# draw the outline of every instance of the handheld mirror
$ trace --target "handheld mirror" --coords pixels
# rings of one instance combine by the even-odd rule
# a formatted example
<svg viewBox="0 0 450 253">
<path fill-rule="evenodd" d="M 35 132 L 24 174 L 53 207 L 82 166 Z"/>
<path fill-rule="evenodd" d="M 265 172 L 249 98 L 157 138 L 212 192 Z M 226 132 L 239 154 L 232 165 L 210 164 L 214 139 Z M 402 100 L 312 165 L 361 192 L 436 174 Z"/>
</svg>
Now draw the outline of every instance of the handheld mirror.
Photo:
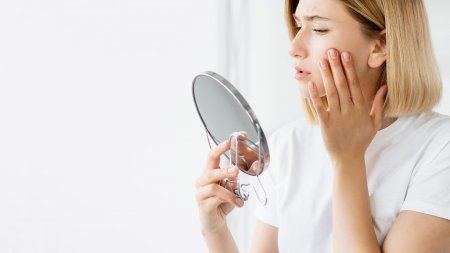
<svg viewBox="0 0 450 253">
<path fill-rule="evenodd" d="M 251 176 L 256 176 L 265 196 L 266 195 L 258 177 L 269 166 L 270 156 L 267 141 L 263 131 L 253 111 L 244 98 L 234 86 L 224 78 L 214 72 L 208 71 L 196 76 L 193 81 L 192 88 L 193 96 L 195 105 L 201 120 L 206 130 L 207 137 L 213 141 L 217 145 L 228 139 L 231 141 L 231 147 L 228 153 L 227 157 L 231 165 L 237 166 L 239 170 Z M 229 187 L 236 195 L 244 200 L 248 199 L 249 195 L 245 188 L 246 185 L 231 181 L 230 183 L 237 187 Z M 257 191 L 255 190 L 257 197 L 264 206 L 267 202 L 267 196 L 261 198 Z"/>
</svg>

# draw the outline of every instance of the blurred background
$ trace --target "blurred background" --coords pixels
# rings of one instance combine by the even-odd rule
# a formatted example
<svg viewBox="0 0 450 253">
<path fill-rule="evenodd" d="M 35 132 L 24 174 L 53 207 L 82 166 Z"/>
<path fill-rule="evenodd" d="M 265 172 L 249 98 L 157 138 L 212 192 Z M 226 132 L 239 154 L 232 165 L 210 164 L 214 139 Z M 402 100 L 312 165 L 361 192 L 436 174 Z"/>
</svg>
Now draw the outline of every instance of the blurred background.
<svg viewBox="0 0 450 253">
<path fill-rule="evenodd" d="M 202 171 L 208 150 L 205 134 L 192 100 L 191 87 L 194 76 L 206 70 L 218 72 L 228 79 L 241 91 L 256 113 L 266 134 L 270 135 L 279 126 L 302 116 L 296 83 L 293 77 L 293 61 L 288 54 L 289 41 L 284 23 L 282 0 L 183 0 L 161 1 L 135 0 L 84 0 L 72 1 L 50 0 L 0 0 L 0 252 L 207 252 L 199 228 L 194 183 Z M 445 1 L 425 0 L 428 10 L 433 41 L 444 84 L 444 98 L 436 111 L 450 115 L 450 48 L 450 33 L 447 28 L 450 3 Z M 229 218 L 230 225 L 242 252 L 247 251 L 254 221 L 252 215 L 253 198 L 244 208 L 235 210 Z"/>
</svg>

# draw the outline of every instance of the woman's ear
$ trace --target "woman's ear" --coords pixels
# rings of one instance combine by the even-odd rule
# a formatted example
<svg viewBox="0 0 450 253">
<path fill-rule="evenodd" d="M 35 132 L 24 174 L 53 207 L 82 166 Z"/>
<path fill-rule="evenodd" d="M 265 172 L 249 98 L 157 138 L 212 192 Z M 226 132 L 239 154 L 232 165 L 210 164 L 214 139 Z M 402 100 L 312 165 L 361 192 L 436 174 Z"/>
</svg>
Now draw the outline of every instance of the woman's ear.
<svg viewBox="0 0 450 253">
<path fill-rule="evenodd" d="M 378 37 L 379 38 L 374 39 L 374 42 L 371 47 L 371 50 L 368 61 L 368 65 L 372 68 L 377 68 L 381 66 L 385 62 L 387 57 L 386 40 L 386 30 L 382 30 L 384 31 L 381 31 Z"/>
</svg>

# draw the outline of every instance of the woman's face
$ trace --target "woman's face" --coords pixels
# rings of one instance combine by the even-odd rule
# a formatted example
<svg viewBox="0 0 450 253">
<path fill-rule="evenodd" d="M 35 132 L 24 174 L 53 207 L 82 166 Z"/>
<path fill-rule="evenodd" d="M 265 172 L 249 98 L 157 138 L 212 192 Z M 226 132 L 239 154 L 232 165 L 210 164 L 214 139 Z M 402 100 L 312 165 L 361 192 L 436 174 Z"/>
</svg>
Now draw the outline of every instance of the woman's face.
<svg viewBox="0 0 450 253">
<path fill-rule="evenodd" d="M 307 87 L 308 81 L 314 81 L 322 97 L 325 95 L 325 91 L 318 64 L 321 59 L 328 59 L 327 53 L 330 48 L 337 49 L 341 54 L 344 50 L 351 53 L 363 91 L 368 88 L 375 85 L 377 78 L 369 66 L 368 61 L 372 45 L 371 40 L 362 32 L 360 24 L 350 15 L 343 4 L 337 0 L 300 0 L 299 4 L 294 15 L 297 23 L 297 27 L 301 27 L 292 42 L 290 54 L 295 60 L 295 78 L 299 81 L 301 95 L 306 98 L 310 97 Z"/>
</svg>

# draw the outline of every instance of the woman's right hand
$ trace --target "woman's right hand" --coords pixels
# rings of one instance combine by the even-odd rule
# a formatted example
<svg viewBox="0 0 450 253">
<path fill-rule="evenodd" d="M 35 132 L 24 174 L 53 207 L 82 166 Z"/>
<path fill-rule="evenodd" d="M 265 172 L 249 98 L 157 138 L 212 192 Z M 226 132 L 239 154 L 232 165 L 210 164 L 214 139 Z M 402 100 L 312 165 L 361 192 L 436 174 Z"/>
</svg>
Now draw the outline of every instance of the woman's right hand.
<svg viewBox="0 0 450 253">
<path fill-rule="evenodd" d="M 220 163 L 220 156 L 230 149 L 230 143 L 228 140 L 211 150 L 208 156 L 205 170 L 201 176 L 196 180 L 196 197 L 200 214 L 200 219 L 203 233 L 211 233 L 219 231 L 226 226 L 226 221 L 225 217 L 233 210 L 235 206 L 242 207 L 244 204 L 243 200 L 239 198 L 229 190 L 220 185 L 220 182 L 228 178 L 232 180 L 235 180 L 238 174 L 238 169 L 234 167 L 226 169 L 222 169 L 219 167 Z"/>
</svg>

